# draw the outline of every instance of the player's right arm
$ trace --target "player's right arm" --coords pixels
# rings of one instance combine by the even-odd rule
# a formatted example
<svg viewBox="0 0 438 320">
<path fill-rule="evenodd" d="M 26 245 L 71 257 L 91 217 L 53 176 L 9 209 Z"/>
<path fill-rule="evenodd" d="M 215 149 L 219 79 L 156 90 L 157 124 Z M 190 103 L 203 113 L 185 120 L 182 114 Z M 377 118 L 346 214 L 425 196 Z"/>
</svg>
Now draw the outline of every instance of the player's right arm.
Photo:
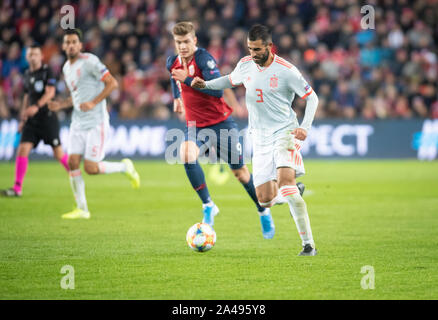
<svg viewBox="0 0 438 320">
<path fill-rule="evenodd" d="M 173 111 L 177 113 L 183 113 L 184 111 L 184 107 L 183 102 L 181 98 L 177 98 L 179 99 L 174 99 Z"/>
<path fill-rule="evenodd" d="M 183 113 L 184 111 L 184 107 L 180 92 L 175 79 L 174 80 L 171 74 L 170 78 L 171 88 L 174 99 L 173 107 L 173 111 L 177 113 Z M 166 62 L 166 66 L 169 72 L 171 72 L 171 68 L 176 58 L 176 56 L 169 56 Z"/>
<path fill-rule="evenodd" d="M 175 80 L 172 78 L 169 80 L 171 81 L 171 85 L 172 93 L 174 97 L 173 111 L 177 113 L 183 113 L 184 111 L 184 107 L 183 102 L 181 98 L 179 90 Z"/>
<path fill-rule="evenodd" d="M 240 60 L 235 69 L 230 74 L 214 79 L 207 81 L 205 81 L 199 77 L 195 77 L 190 85 L 194 88 L 218 90 L 222 90 L 235 87 L 241 85 L 243 82 L 242 78 L 242 74 L 240 70 L 241 63 Z"/>
<path fill-rule="evenodd" d="M 222 90 L 234 87 L 233 86 L 229 79 L 229 75 L 225 75 L 227 76 L 222 76 L 222 77 L 207 81 L 204 80 L 199 77 L 195 77 L 192 81 L 190 86 L 196 89 L 203 89 Z"/>
</svg>

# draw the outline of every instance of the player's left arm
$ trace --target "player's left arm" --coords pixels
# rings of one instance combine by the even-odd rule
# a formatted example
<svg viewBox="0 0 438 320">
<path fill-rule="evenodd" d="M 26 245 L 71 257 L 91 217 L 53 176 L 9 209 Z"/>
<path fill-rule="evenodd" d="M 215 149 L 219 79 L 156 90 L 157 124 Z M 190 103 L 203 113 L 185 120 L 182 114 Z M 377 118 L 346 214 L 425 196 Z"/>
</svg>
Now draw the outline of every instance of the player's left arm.
<svg viewBox="0 0 438 320">
<path fill-rule="evenodd" d="M 117 81 L 111 74 L 105 65 L 101 62 L 97 56 L 90 55 L 88 62 L 87 60 L 88 67 L 91 73 L 99 80 L 104 82 L 104 88 L 95 98 L 90 101 L 81 103 L 79 108 L 83 111 L 87 111 L 92 109 L 103 100 L 109 96 L 113 90 L 117 89 L 119 85 Z"/>
<path fill-rule="evenodd" d="M 307 134 L 310 129 L 317 109 L 319 100 L 317 95 L 312 89 L 312 91 L 308 96 L 304 98 L 306 101 L 305 113 L 303 119 L 303 120 L 300 126 L 292 131 L 296 138 L 300 140 L 304 140 L 307 138 Z"/>
<path fill-rule="evenodd" d="M 103 100 L 109 96 L 113 90 L 117 89 L 118 87 L 118 83 L 116 79 L 108 72 L 102 80 L 104 82 L 105 86 L 104 88 L 99 95 L 98 95 L 92 100 L 87 102 L 81 103 L 80 108 L 83 111 L 87 111 L 92 109 Z"/>
<path fill-rule="evenodd" d="M 303 140 L 307 139 L 307 134 L 311 127 L 318 105 L 318 97 L 312 88 L 307 82 L 299 71 L 294 67 L 289 70 L 289 86 L 291 90 L 298 94 L 301 98 L 306 100 L 305 114 L 304 115 L 303 120 L 300 126 L 292 131 L 296 139 Z"/>
</svg>

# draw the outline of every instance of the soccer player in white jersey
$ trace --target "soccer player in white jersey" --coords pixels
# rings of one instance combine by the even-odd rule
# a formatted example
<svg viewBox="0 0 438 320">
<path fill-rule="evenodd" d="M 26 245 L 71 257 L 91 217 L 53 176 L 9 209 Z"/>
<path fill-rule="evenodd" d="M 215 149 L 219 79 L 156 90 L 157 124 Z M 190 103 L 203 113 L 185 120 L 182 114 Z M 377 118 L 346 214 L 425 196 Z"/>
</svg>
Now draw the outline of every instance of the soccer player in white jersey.
<svg viewBox="0 0 438 320">
<path fill-rule="evenodd" d="M 303 248 L 299 255 L 310 256 L 316 255 L 316 251 L 306 205 L 296 185 L 296 177 L 302 176 L 305 172 L 300 150 L 302 143 L 306 138 L 314 117 L 318 103 L 318 97 L 295 66 L 278 56 L 272 53 L 272 37 L 269 29 L 262 25 L 254 25 L 249 32 L 247 42 L 250 55 L 241 59 L 232 73 L 223 77 L 208 81 L 198 78 L 193 79 L 191 87 L 218 90 L 243 85 L 246 89 L 246 103 L 249 114 L 249 127 L 253 143 L 253 168 L 254 182 L 258 199 L 261 205 L 265 207 L 272 207 L 280 196 L 289 204 L 290 212 L 294 219 L 300 236 L 302 240 Z M 306 101 L 305 114 L 301 126 L 298 122 L 296 115 L 291 106 L 296 94 Z"/>
<path fill-rule="evenodd" d="M 118 87 L 118 83 L 98 57 L 90 53 L 82 53 L 82 34 L 79 29 L 69 29 L 64 35 L 62 47 L 67 56 L 67 60 L 63 67 L 63 72 L 67 86 L 70 91 L 71 97 L 62 101 L 55 101 L 49 102 L 49 109 L 55 111 L 73 106 L 72 121 L 70 127 L 68 146 L 70 177 L 71 186 L 76 200 L 77 208 L 71 212 L 64 214 L 62 218 L 69 219 L 88 218 L 90 217 L 85 194 L 85 187 L 80 168 L 81 160 L 84 156 L 84 170 L 91 175 L 98 174 L 125 173 L 131 182 L 133 188 L 139 188 L 140 182 L 139 176 L 131 160 L 125 158 L 120 162 L 111 162 L 103 161 L 105 154 L 105 144 L 107 140 L 109 131 L 109 117 L 105 99 L 112 91 Z"/>
</svg>

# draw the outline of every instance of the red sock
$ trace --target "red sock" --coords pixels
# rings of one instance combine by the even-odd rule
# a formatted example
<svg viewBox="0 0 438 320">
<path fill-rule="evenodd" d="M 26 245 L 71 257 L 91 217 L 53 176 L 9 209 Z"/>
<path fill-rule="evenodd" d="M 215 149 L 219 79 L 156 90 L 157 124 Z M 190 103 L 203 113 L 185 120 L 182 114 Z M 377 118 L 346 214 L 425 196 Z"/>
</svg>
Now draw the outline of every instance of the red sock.
<svg viewBox="0 0 438 320">
<path fill-rule="evenodd" d="M 22 184 L 27 170 L 28 162 L 28 158 L 26 157 L 22 157 L 18 156 L 16 159 L 15 183 L 13 189 L 17 192 L 21 192 L 22 188 Z"/>
<path fill-rule="evenodd" d="M 68 160 L 68 156 L 69 155 L 65 154 L 64 155 L 59 161 L 64 167 L 65 168 L 68 173 L 69 171 Z"/>
</svg>

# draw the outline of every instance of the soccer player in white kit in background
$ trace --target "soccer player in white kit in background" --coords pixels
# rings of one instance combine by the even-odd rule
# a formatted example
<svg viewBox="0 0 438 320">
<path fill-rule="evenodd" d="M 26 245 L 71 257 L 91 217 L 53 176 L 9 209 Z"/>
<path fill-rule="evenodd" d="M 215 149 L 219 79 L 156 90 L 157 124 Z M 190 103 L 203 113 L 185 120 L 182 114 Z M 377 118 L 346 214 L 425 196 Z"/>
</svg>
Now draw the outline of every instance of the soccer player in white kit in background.
<svg viewBox="0 0 438 320">
<path fill-rule="evenodd" d="M 244 84 L 246 91 L 246 103 L 249 114 L 249 128 L 253 144 L 253 173 L 257 196 L 261 205 L 265 207 L 271 207 L 281 199 L 287 201 L 302 241 L 303 249 L 299 255 L 308 256 L 315 256 L 316 252 L 306 205 L 296 185 L 296 177 L 302 176 L 305 172 L 300 150 L 302 143 L 306 138 L 314 117 L 318 103 L 318 97 L 295 66 L 278 56 L 272 53 L 272 37 L 268 27 L 261 25 L 254 25 L 249 32 L 247 42 L 250 55 L 241 59 L 231 74 L 207 82 L 197 77 L 192 82 L 192 88 L 220 90 Z M 296 116 L 291 106 L 296 94 L 306 101 L 305 115 L 300 126 Z"/>
<path fill-rule="evenodd" d="M 81 218 L 88 219 L 90 215 L 85 194 L 85 185 L 81 173 L 80 166 L 81 158 L 84 157 L 84 170 L 91 175 L 98 174 L 125 173 L 134 188 L 140 188 L 140 178 L 131 160 L 125 158 L 120 162 L 111 162 L 103 161 L 105 154 L 105 144 L 110 129 L 108 112 L 105 99 L 118 85 L 116 80 L 101 62 L 98 57 L 90 53 L 82 53 L 82 34 L 79 29 L 70 29 L 65 32 L 62 47 L 67 56 L 67 60 L 63 67 L 63 72 L 67 86 L 72 94 L 69 98 L 62 101 L 53 101 L 48 104 L 50 110 L 55 111 L 73 106 L 72 121 L 70 126 L 68 146 L 70 177 L 71 186 L 76 200 L 77 208 L 61 217 L 67 219 L 76 219 Z"/>
</svg>

